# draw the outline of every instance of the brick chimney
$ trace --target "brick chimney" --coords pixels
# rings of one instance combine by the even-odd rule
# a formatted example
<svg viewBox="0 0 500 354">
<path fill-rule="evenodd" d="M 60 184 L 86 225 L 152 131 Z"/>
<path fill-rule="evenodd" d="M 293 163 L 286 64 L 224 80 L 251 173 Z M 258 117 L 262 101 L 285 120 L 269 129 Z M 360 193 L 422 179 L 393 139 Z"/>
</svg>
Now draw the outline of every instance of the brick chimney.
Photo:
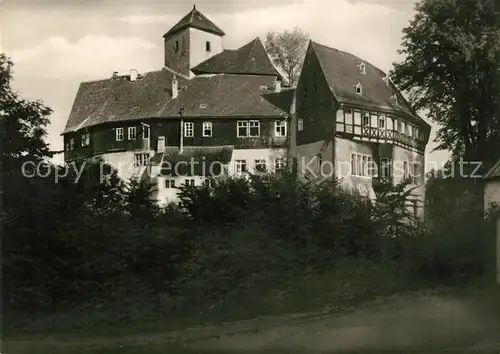
<svg viewBox="0 0 500 354">
<path fill-rule="evenodd" d="M 281 81 L 277 80 L 276 80 L 274 84 L 274 91 L 276 92 L 280 92 L 281 90 Z"/>
<path fill-rule="evenodd" d="M 172 81 L 172 98 L 177 98 L 178 96 L 178 81 L 176 76 L 174 74 Z"/>
</svg>

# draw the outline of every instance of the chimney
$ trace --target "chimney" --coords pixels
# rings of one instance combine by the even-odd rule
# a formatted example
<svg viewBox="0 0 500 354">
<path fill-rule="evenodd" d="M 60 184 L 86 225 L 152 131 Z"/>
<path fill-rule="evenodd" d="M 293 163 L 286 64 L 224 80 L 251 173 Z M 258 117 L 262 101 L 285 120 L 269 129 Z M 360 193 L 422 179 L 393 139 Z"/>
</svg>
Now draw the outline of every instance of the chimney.
<svg viewBox="0 0 500 354">
<path fill-rule="evenodd" d="M 172 81 L 172 98 L 177 98 L 178 96 L 178 83 L 177 78 L 174 74 Z"/>
<path fill-rule="evenodd" d="M 130 72 L 130 81 L 136 81 L 138 76 L 138 71 L 135 69 L 131 69 Z"/>
<path fill-rule="evenodd" d="M 118 76 L 118 71 L 114 71 L 112 77 L 115 78 Z"/>
<path fill-rule="evenodd" d="M 280 92 L 281 90 L 281 81 L 277 80 L 276 80 L 274 84 L 274 91 L 276 92 Z"/>
</svg>

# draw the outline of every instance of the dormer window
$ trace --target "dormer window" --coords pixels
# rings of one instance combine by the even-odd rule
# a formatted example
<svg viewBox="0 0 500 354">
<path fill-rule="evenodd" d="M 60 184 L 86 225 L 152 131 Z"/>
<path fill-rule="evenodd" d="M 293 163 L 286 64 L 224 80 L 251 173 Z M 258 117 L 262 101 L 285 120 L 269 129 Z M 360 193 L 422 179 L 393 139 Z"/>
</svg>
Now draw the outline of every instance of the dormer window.
<svg viewBox="0 0 500 354">
<path fill-rule="evenodd" d="M 360 95 L 362 94 L 362 85 L 358 82 L 355 86 L 356 93 Z"/>
<path fill-rule="evenodd" d="M 364 63 L 362 63 L 358 65 L 359 70 L 362 75 L 365 75 L 366 73 L 366 67 Z"/>
<path fill-rule="evenodd" d="M 206 108 L 206 104 L 201 103 L 199 106 L 199 108 Z"/>
<path fill-rule="evenodd" d="M 179 50 L 179 41 L 175 41 L 174 44 L 174 51 L 176 54 Z"/>
<path fill-rule="evenodd" d="M 267 86 L 260 86 L 260 90 L 267 90 Z"/>
<path fill-rule="evenodd" d="M 211 45 L 210 41 L 206 41 L 206 52 L 211 52 Z"/>
</svg>

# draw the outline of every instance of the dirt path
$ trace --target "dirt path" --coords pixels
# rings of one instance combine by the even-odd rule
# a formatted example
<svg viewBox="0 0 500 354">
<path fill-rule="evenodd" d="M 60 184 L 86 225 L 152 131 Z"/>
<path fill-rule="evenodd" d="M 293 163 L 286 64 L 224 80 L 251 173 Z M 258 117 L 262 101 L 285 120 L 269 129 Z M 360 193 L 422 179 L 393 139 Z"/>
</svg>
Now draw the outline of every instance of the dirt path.
<svg viewBox="0 0 500 354">
<path fill-rule="evenodd" d="M 196 350 L 244 351 L 270 351 L 294 349 L 306 352 L 317 351 L 360 350 L 387 350 L 427 348 L 461 348 L 488 349 L 500 353 L 500 322 L 487 307 L 482 307 L 476 302 L 468 300 L 437 296 L 406 296 L 382 301 L 363 308 L 339 315 L 312 316 L 308 315 L 295 315 L 265 318 L 223 324 L 211 327 L 198 327 L 176 332 L 146 334 L 110 339 L 86 339 L 81 341 L 59 342 L 43 340 L 43 343 L 61 347 L 87 346 L 117 348 L 121 346 L 140 345 L 168 346 L 168 343 L 180 343 L 185 347 Z M 8 347 L 22 348 L 23 342 L 3 343 Z M 42 341 L 38 344 L 28 340 L 24 345 L 42 345 Z M 16 350 L 19 354 L 24 351 Z"/>
</svg>

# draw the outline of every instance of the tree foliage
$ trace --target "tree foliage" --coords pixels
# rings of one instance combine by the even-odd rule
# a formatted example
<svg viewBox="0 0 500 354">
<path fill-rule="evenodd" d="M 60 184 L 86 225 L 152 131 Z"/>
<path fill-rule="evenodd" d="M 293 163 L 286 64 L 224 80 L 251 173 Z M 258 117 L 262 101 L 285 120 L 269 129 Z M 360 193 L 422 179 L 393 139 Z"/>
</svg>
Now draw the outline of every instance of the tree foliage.
<svg viewBox="0 0 500 354">
<path fill-rule="evenodd" d="M 296 27 L 292 30 L 286 30 L 280 33 L 272 32 L 267 33 L 265 44 L 265 48 L 276 66 L 284 72 L 289 83 L 292 87 L 297 84 L 306 50 L 306 46 L 309 39 L 309 35 L 298 27 Z"/>
<path fill-rule="evenodd" d="M 410 100 L 416 109 L 428 111 L 428 116 L 440 126 L 436 140 L 439 144 L 438 149 L 447 149 L 453 152 L 454 156 L 461 156 L 467 159 L 483 161 L 496 161 L 500 148 L 500 3 L 495 0 L 424 0 L 416 6 L 417 14 L 408 27 L 403 30 L 403 40 L 401 53 L 406 56 L 403 61 L 395 64 L 392 79 L 400 88 L 409 92 Z"/>
</svg>

